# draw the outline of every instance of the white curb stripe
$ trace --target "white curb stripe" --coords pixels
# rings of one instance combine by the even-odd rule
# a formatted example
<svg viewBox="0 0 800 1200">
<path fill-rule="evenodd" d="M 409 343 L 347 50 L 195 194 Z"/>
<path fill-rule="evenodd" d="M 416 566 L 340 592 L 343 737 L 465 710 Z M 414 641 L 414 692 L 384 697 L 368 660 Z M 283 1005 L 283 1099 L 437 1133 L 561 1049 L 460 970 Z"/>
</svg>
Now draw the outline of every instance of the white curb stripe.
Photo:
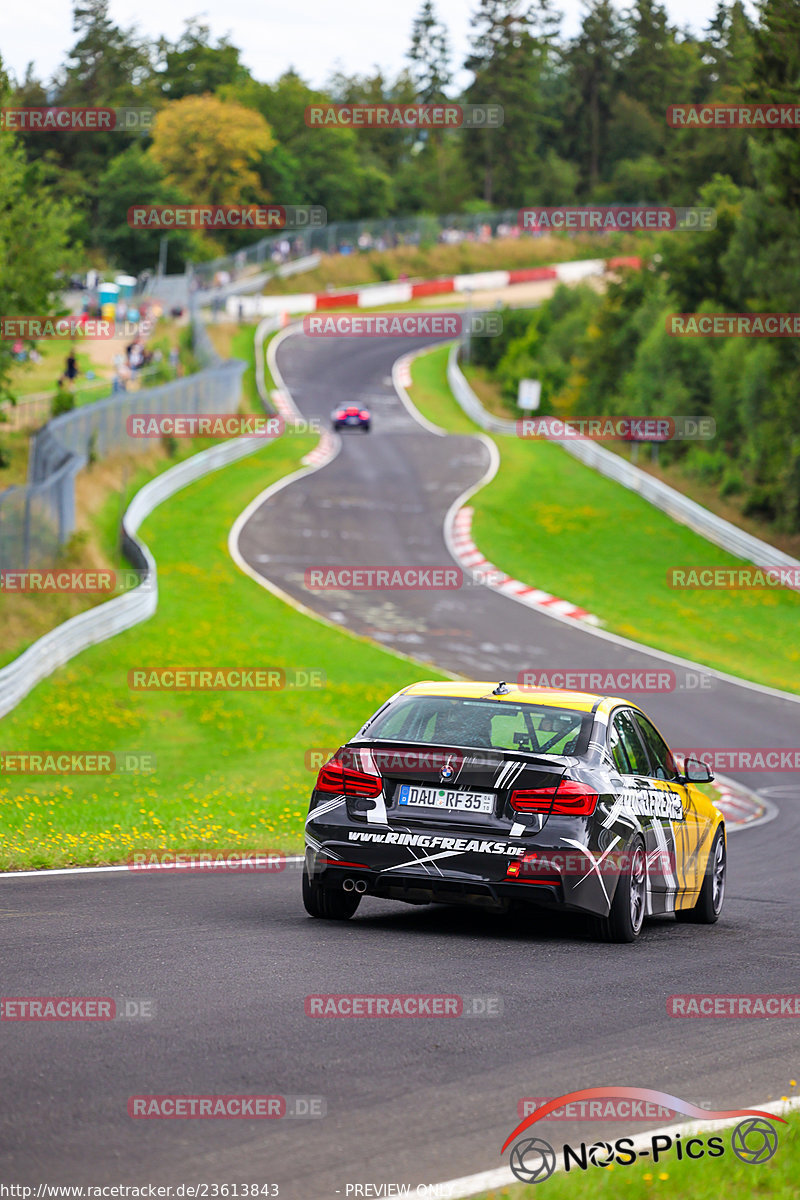
<svg viewBox="0 0 800 1200">
<path fill-rule="evenodd" d="M 472 573 L 480 566 L 482 583 L 493 590 L 510 595 L 532 608 L 546 608 L 550 612 L 587 624 L 600 624 L 599 618 L 567 600 L 561 599 L 505 574 L 485 557 L 471 538 L 472 507 L 463 506 L 453 520 L 454 535 L 449 539 L 449 549 L 461 567 Z M 494 578 L 483 578 L 491 572 Z"/>
</svg>

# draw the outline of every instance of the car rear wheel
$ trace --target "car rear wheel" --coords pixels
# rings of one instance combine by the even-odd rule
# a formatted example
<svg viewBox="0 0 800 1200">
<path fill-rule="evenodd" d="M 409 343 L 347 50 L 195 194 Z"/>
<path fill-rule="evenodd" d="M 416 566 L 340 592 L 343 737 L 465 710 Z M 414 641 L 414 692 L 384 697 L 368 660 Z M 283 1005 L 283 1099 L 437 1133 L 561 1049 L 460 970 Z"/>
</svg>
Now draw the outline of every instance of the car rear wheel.
<svg viewBox="0 0 800 1200">
<path fill-rule="evenodd" d="M 723 830 L 718 828 L 710 851 L 704 879 L 698 899 L 692 908 L 676 910 L 676 920 L 681 923 L 713 924 L 718 920 L 724 899 L 726 874 L 726 851 Z"/>
<path fill-rule="evenodd" d="M 304 907 L 309 915 L 316 918 L 332 920 L 346 920 L 353 916 L 359 906 L 361 895 L 356 891 L 345 891 L 340 887 L 327 886 L 309 876 L 308 869 L 304 864 L 302 880 L 302 891 Z"/>
<path fill-rule="evenodd" d="M 629 848 L 630 865 L 628 871 L 619 878 L 608 916 L 603 918 L 594 918 L 593 930 L 597 940 L 614 943 L 632 943 L 638 938 L 643 924 L 646 904 L 647 875 L 645 849 L 642 840 L 637 837 L 632 842 Z"/>
</svg>

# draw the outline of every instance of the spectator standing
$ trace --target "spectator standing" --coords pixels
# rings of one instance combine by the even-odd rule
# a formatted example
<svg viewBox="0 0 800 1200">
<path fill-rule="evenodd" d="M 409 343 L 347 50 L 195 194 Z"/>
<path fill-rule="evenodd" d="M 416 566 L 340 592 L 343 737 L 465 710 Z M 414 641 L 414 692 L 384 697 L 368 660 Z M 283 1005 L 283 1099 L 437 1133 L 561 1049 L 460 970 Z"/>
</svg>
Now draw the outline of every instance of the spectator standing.
<svg viewBox="0 0 800 1200">
<path fill-rule="evenodd" d="M 79 373 L 74 347 L 72 347 L 67 357 L 65 367 L 63 378 L 67 381 L 67 386 L 73 391 L 75 379 Z"/>
</svg>

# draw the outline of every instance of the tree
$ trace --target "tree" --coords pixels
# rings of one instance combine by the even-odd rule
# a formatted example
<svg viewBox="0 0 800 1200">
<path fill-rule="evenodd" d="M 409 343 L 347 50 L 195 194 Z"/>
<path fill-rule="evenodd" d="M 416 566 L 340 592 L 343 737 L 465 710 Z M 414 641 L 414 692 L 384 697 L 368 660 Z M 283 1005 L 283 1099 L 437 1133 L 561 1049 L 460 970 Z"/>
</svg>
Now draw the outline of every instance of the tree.
<svg viewBox="0 0 800 1200">
<path fill-rule="evenodd" d="M 619 72 L 622 48 L 622 26 L 610 0 L 590 0 L 578 35 L 571 43 L 565 55 L 570 73 L 574 97 L 570 116 L 577 126 L 575 149 L 581 165 L 584 182 L 591 192 L 606 174 L 609 127 L 613 111 L 614 99 L 619 89 Z"/>
<path fill-rule="evenodd" d="M 410 75 L 417 102 L 421 104 L 436 104 L 446 100 L 446 90 L 451 86 L 453 78 L 450 45 L 446 27 L 437 19 L 432 0 L 424 0 L 421 9 L 412 26 L 411 43 L 407 56 L 412 65 Z M 448 184 L 448 159 L 452 164 L 453 154 L 447 155 L 445 149 L 446 131 L 440 128 L 433 128 L 421 134 L 412 160 L 402 182 L 398 181 L 398 193 L 408 197 L 414 188 L 414 182 L 425 177 L 425 186 L 418 189 L 417 195 L 410 205 L 412 211 L 431 207 L 438 211 L 446 208 L 454 190 Z M 407 210 L 408 201 L 402 206 Z"/>
<path fill-rule="evenodd" d="M 127 221 L 127 212 L 131 206 L 141 203 L 143 195 L 153 205 L 179 205 L 187 203 L 187 197 L 176 187 L 167 183 L 157 162 L 139 146 L 135 145 L 113 159 L 99 181 L 98 224 L 96 242 L 113 265 L 134 275 L 146 269 L 153 269 L 158 259 L 160 243 L 165 231 L 154 229 L 132 229 Z M 187 261 L 203 257 L 203 242 L 200 234 L 188 229 L 176 229 L 169 232 L 168 259 L 170 272 L 181 271 Z"/>
<path fill-rule="evenodd" d="M 442 101 L 452 83 L 451 54 L 447 28 L 437 19 L 432 0 L 424 0 L 421 9 L 412 26 L 411 43 L 407 56 L 412 64 L 411 75 L 418 102 L 424 104 L 432 104 Z"/>
<path fill-rule="evenodd" d="M 725 258 L 740 215 L 742 199 L 741 191 L 728 177 L 716 176 L 701 191 L 698 201 L 701 207 L 712 209 L 716 215 L 715 229 L 702 232 L 672 232 L 659 238 L 660 260 L 658 270 L 665 278 L 681 312 L 696 312 L 704 301 L 712 300 L 718 311 L 739 311 L 747 302 L 741 291 L 741 277 L 726 269 Z"/>
<path fill-rule="evenodd" d="M 169 100 L 181 99 L 186 96 L 217 92 L 222 86 L 243 81 L 250 78 L 248 70 L 240 63 L 240 50 L 231 43 L 227 36 L 221 38 L 214 47 L 210 40 L 210 28 L 194 18 L 185 21 L 185 28 L 179 40 L 173 44 L 163 38 L 157 43 L 160 68 L 156 73 L 161 92 Z"/>
<path fill-rule="evenodd" d="M 17 105 L 45 105 L 118 107 L 148 105 L 153 98 L 150 84 L 151 66 L 149 47 L 134 31 L 121 29 L 108 16 L 108 0 L 74 0 L 73 30 L 79 37 L 67 54 L 66 65 L 57 72 L 50 88 L 35 78 L 30 67 L 12 101 Z M 76 228 L 87 241 L 97 224 L 97 181 L 113 157 L 142 137 L 142 133 L 65 131 L 23 133 L 19 135 L 29 160 L 38 160 L 45 165 L 45 177 L 60 194 L 69 198 L 82 218 Z"/>
<path fill-rule="evenodd" d="M 703 48 L 706 67 L 711 84 L 719 89 L 732 87 L 741 92 L 750 79 L 752 67 L 754 25 L 740 0 L 729 3 L 724 0 L 718 0 L 717 8 L 707 30 Z"/>
<path fill-rule="evenodd" d="M 540 177 L 540 154 L 542 147 L 538 131 L 538 117 L 542 108 L 541 81 L 553 50 L 559 16 L 553 13 L 548 0 L 523 5 L 520 0 L 479 0 L 479 6 L 473 18 L 472 49 L 464 65 L 475 76 L 464 97 L 472 104 L 501 104 L 504 114 L 503 127 L 463 131 L 465 160 L 482 183 L 482 198 L 489 204 L 518 204 L 530 199 Z"/>
<path fill-rule="evenodd" d="M 280 143 L 264 156 L 260 169 L 262 183 L 280 203 L 288 197 L 295 203 L 320 204 L 327 209 L 329 222 L 371 216 L 384 216 L 393 211 L 393 187 L 391 178 L 370 153 L 366 136 L 377 131 L 357 131 L 340 125 L 315 130 L 306 124 L 305 111 L 308 106 L 330 104 L 328 96 L 307 86 L 297 73 L 289 70 L 273 84 L 263 84 L 252 81 L 222 89 L 222 97 L 258 111 L 271 128 L 280 130 Z"/>
<path fill-rule="evenodd" d="M 257 202 L 269 199 L 261 194 L 258 168 L 275 143 L 270 127 L 260 114 L 238 103 L 222 101 L 210 95 L 200 97 L 190 96 L 166 105 L 155 117 L 149 153 L 163 171 L 166 182 L 191 198 L 191 203 L 226 204 Z"/>
<path fill-rule="evenodd" d="M 796 104 L 800 79 L 800 7 L 795 0 L 761 0 L 759 26 L 755 29 L 752 80 L 747 89 L 749 100 L 761 104 Z M 768 131 L 762 139 L 772 147 L 772 161 L 768 172 L 786 206 L 795 211 L 800 210 L 800 142 L 794 129 Z"/>
<path fill-rule="evenodd" d="M 79 35 L 78 40 L 69 52 L 65 69 L 59 88 L 59 103 L 66 105 L 101 105 L 132 104 L 142 99 L 152 73 L 152 67 L 149 48 L 132 30 L 122 30 L 109 17 L 109 0 L 75 0 L 73 16 L 73 31 Z"/>
<path fill-rule="evenodd" d="M 0 308 L 0 317 L 51 313 L 54 296 L 59 289 L 58 272 L 77 267 L 79 248 L 71 244 L 72 214 L 67 204 L 55 198 L 51 189 L 43 183 L 40 165 L 27 162 L 23 149 L 11 133 L 0 129 Z M 16 401 L 8 386 L 9 373 L 13 361 L 11 341 L 0 339 L 0 396 Z M 7 81 L 0 61 L 0 103 L 8 104 Z"/>
</svg>

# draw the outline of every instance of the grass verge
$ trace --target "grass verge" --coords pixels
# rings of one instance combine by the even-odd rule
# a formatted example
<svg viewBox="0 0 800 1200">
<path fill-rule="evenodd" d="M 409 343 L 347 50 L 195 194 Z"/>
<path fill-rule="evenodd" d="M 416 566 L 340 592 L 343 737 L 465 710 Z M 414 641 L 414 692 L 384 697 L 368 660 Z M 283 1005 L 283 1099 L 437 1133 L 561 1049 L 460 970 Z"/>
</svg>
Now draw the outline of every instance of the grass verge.
<svg viewBox="0 0 800 1200">
<path fill-rule="evenodd" d="M 694 566 L 738 567 L 741 561 L 665 515 L 629 490 L 580 464 L 556 444 L 495 436 L 503 464 L 495 480 L 474 497 L 473 539 L 487 558 L 508 574 L 578 604 L 601 618 L 608 630 L 723 671 L 791 692 L 800 692 L 800 642 L 797 637 L 800 595 L 787 590 L 678 591 L 667 585 L 667 568 Z M 453 432 L 477 431 L 452 397 L 445 378 L 448 347 L 440 347 L 412 362 L 412 399 L 426 417 Z"/>
<path fill-rule="evenodd" d="M 631 235 L 599 236 L 594 235 L 505 238 L 486 242 L 466 241 L 453 245 L 428 242 L 379 251 L 358 252 L 350 254 L 324 254 L 318 268 L 293 276 L 271 278 L 264 288 L 264 294 L 284 294 L 332 290 L 398 280 L 401 275 L 415 279 L 426 279 L 491 270 L 517 269 L 551 264 L 556 262 L 630 255 L 646 256 L 653 247 L 652 241 L 644 242 Z"/>
<path fill-rule="evenodd" d="M 395 657 L 366 641 L 308 620 L 239 572 L 227 553 L 227 536 L 234 519 L 260 490 L 295 468 L 317 438 L 288 435 L 257 454 L 193 484 L 160 507 L 143 525 L 142 536 L 154 553 L 159 571 L 159 609 L 150 621 L 85 652 L 35 689 L 3 722 L 3 752 L 88 751 L 132 751 L 153 756 L 155 772 L 58 777 L 6 775 L 0 788 L 0 865 L 3 869 L 122 862 L 136 849 L 200 850 L 209 848 L 299 851 L 306 802 L 313 776 L 305 757 L 317 747 L 339 746 L 387 694 L 411 681 L 441 676 Z M 304 690 L 191 692 L 130 690 L 129 669 L 157 667 L 312 669 L 325 673 L 326 686 Z"/>
</svg>

